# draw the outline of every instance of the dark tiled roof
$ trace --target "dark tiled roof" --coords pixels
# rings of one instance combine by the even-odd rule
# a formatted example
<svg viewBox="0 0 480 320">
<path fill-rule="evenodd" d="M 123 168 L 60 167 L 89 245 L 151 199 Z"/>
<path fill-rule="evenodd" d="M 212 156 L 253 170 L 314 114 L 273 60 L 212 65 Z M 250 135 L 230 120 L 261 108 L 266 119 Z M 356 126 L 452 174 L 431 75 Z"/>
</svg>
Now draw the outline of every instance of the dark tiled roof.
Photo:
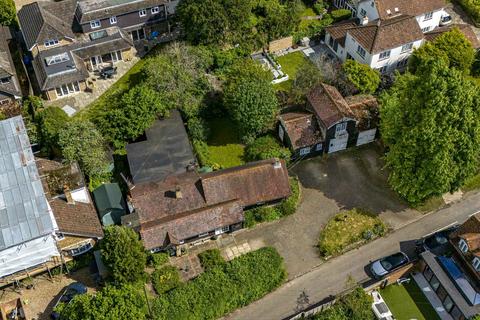
<svg viewBox="0 0 480 320">
<path fill-rule="evenodd" d="M 0 94 L 11 97 L 11 96 L 20 97 L 21 95 L 20 89 L 15 69 L 9 47 L 7 39 L 10 37 L 10 33 L 7 27 L 0 27 L 0 78 L 10 78 L 10 82 L 5 84 L 0 84 Z"/>
<path fill-rule="evenodd" d="M 414 16 L 401 15 L 385 20 L 380 20 L 373 21 L 363 26 L 361 25 L 347 29 L 347 32 L 367 51 L 372 54 L 378 53 L 383 51 L 401 46 L 408 43 L 423 39 L 423 34 Z"/>
<path fill-rule="evenodd" d="M 74 16 L 75 0 L 64 0 L 56 2 L 35 2 L 24 6 L 19 10 L 18 15 L 21 29 L 28 49 L 32 48 L 35 44 L 43 42 L 50 39 L 61 39 L 65 37 L 74 38 L 72 28 Z"/>
<path fill-rule="evenodd" d="M 352 19 L 339 22 L 325 28 L 325 31 L 329 33 L 333 39 L 335 39 L 343 48 L 345 45 L 345 41 L 348 28 L 349 29 L 358 26 L 356 17 L 355 19 Z"/>
<path fill-rule="evenodd" d="M 432 41 L 436 39 L 437 37 L 446 32 L 450 31 L 455 28 L 458 28 L 460 32 L 462 32 L 465 37 L 469 40 L 474 48 L 478 48 L 480 47 L 480 43 L 477 36 L 476 35 L 473 31 L 471 26 L 467 24 L 453 24 L 453 25 L 441 27 L 438 27 L 431 31 L 424 34 L 426 40 L 428 41 Z"/>
<path fill-rule="evenodd" d="M 169 1 L 163 0 L 99 0 L 79 0 L 76 14 L 81 24 L 98 19 L 108 18 L 112 16 L 117 16 L 131 12 L 132 12 L 165 4 Z"/>
<path fill-rule="evenodd" d="M 345 98 L 345 102 L 346 101 L 355 118 L 358 122 L 357 126 L 360 130 L 364 130 L 374 128 L 378 126 L 379 118 L 379 109 L 377 100 L 374 96 L 370 95 L 366 95 L 358 94 L 360 95 L 350 96 Z"/>
<path fill-rule="evenodd" d="M 296 149 L 308 146 L 310 146 L 323 140 L 320 132 L 318 126 L 316 119 L 314 119 L 314 115 L 310 113 L 300 112 L 291 112 L 279 116 L 285 128 L 287 134 L 291 143 L 293 149 Z"/>
<path fill-rule="evenodd" d="M 480 248 L 480 213 L 472 216 L 466 221 L 456 230 L 450 235 L 451 239 L 459 238 L 463 238 L 467 243 L 471 252 L 479 248 Z"/>
<path fill-rule="evenodd" d="M 312 108 L 317 118 L 322 121 L 324 125 L 328 128 L 346 117 L 354 117 L 347 103 L 340 93 L 335 87 L 322 83 L 318 85 L 307 94 L 307 100 Z"/>
<path fill-rule="evenodd" d="M 379 0 L 375 0 L 375 4 L 381 19 L 386 19 L 391 17 L 395 12 L 395 8 L 398 8 L 400 14 L 404 14 L 414 16 L 418 16 L 430 12 L 442 9 L 446 6 L 446 2 L 443 0 Z M 387 13 L 387 10 L 390 10 L 390 14 Z"/>
<path fill-rule="evenodd" d="M 114 28 L 115 32 L 112 33 L 106 37 L 94 40 L 95 41 L 84 42 L 70 46 L 71 50 L 78 56 L 83 59 L 87 59 L 93 56 L 106 54 L 114 51 L 121 50 L 125 50 L 131 48 L 133 45 L 131 38 L 126 32 L 119 28 Z"/>
</svg>

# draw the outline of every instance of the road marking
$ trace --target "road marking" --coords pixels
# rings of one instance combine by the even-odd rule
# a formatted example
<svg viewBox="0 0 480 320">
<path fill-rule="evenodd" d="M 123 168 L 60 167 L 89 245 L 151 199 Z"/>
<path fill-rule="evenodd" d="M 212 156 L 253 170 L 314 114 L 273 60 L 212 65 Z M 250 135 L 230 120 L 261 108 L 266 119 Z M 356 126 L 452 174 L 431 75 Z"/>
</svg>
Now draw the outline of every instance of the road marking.
<svg viewBox="0 0 480 320">
<path fill-rule="evenodd" d="M 472 217 L 472 216 L 477 214 L 480 213 L 480 209 L 479 211 L 477 211 L 473 213 L 468 216 L 469 218 Z"/>
</svg>

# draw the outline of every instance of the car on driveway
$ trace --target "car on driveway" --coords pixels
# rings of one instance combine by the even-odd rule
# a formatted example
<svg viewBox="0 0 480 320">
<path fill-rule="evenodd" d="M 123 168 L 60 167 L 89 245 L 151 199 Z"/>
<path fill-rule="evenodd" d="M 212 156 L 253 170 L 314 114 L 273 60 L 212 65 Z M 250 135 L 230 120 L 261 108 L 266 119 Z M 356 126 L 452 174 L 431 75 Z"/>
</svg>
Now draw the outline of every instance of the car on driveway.
<svg viewBox="0 0 480 320">
<path fill-rule="evenodd" d="M 405 265 L 409 263 L 410 260 L 406 254 L 402 252 L 398 252 L 391 255 L 382 258 L 375 261 L 371 263 L 370 267 L 370 271 L 372 275 L 375 279 L 380 279 L 392 272 Z"/>
<path fill-rule="evenodd" d="M 421 239 L 416 242 L 416 249 L 417 255 L 425 251 L 436 251 L 440 250 L 445 247 L 448 243 L 448 237 L 453 231 L 457 230 L 460 225 L 454 225 L 429 235 Z"/>
<path fill-rule="evenodd" d="M 446 26 L 451 24 L 453 20 L 451 16 L 450 15 L 446 15 L 441 17 L 439 25 L 442 26 Z"/>
<path fill-rule="evenodd" d="M 79 282 L 74 282 L 67 286 L 60 297 L 57 301 L 54 306 L 54 310 L 61 303 L 68 303 L 76 296 L 81 294 L 85 294 L 87 291 L 87 287 L 83 284 Z M 54 311 L 51 314 L 51 319 L 58 319 L 60 318 L 60 314 Z"/>
</svg>

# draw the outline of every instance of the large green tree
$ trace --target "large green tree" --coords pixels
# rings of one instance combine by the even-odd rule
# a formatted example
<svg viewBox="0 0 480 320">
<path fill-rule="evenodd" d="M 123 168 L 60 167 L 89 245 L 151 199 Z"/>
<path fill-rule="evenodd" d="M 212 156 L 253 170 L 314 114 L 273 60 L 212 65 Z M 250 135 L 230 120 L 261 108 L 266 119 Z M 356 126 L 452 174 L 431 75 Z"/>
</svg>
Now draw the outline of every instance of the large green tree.
<svg viewBox="0 0 480 320">
<path fill-rule="evenodd" d="M 415 75 L 407 74 L 399 76 L 394 86 L 382 96 L 380 113 L 382 137 L 387 147 L 386 163 L 390 170 L 389 183 L 397 192 L 411 203 L 418 203 L 430 197 L 458 189 L 468 177 L 472 176 L 478 169 L 480 150 L 480 120 L 478 116 L 480 107 L 479 89 L 458 70 L 449 68 L 445 60 L 432 57 L 418 66 Z"/>
<path fill-rule="evenodd" d="M 13 25 L 16 24 L 16 11 L 15 4 L 13 0 L 0 0 L 0 25 L 7 26 Z"/>
<path fill-rule="evenodd" d="M 342 66 L 342 70 L 345 74 L 347 80 L 361 93 L 369 94 L 374 93 L 377 89 L 380 83 L 380 77 L 379 73 L 368 66 L 369 65 L 362 64 L 354 60 L 348 59 Z"/>
<path fill-rule="evenodd" d="M 61 109 L 57 107 L 49 107 L 44 109 L 36 114 L 36 121 L 40 132 L 40 136 L 42 148 L 52 155 L 58 155 L 59 151 L 58 139 L 59 135 L 59 131 L 66 125 L 69 120 L 68 115 Z"/>
<path fill-rule="evenodd" d="M 136 232 L 129 228 L 118 226 L 110 226 L 105 229 L 105 235 L 100 244 L 102 257 L 106 265 L 110 270 L 113 281 L 118 284 L 129 283 L 137 281 L 144 278 L 145 274 L 144 270 L 146 266 L 146 254 L 142 244 Z"/>
</svg>

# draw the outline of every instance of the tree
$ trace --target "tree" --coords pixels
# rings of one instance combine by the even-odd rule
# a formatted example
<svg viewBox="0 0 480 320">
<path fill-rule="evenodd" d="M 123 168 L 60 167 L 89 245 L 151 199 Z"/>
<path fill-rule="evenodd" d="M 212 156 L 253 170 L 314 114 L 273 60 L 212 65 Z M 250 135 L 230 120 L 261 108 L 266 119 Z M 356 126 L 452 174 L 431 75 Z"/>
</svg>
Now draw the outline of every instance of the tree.
<svg viewBox="0 0 480 320">
<path fill-rule="evenodd" d="M 95 177 L 99 177 L 104 176 L 108 165 L 106 156 L 104 139 L 92 123 L 87 120 L 76 118 L 75 120 L 70 122 L 67 126 L 63 126 L 58 133 L 58 143 L 66 160 L 70 162 L 77 161 L 85 174 L 91 179 Z"/>
<path fill-rule="evenodd" d="M 297 70 L 295 78 L 293 81 L 291 92 L 292 99 L 294 103 L 301 104 L 305 102 L 306 98 L 306 94 L 314 88 L 322 79 L 322 75 L 317 67 L 309 63 L 305 63 Z"/>
<path fill-rule="evenodd" d="M 458 189 L 466 179 L 476 173 L 479 163 L 480 122 L 478 115 L 480 108 L 480 98 L 477 87 L 458 70 L 449 68 L 444 60 L 433 57 L 418 66 L 415 75 L 407 74 L 398 77 L 394 86 L 382 96 L 380 113 L 382 137 L 388 149 L 385 162 L 390 169 L 389 182 L 394 189 L 409 202 L 418 203 L 430 197 Z"/>
<path fill-rule="evenodd" d="M 60 314 L 60 319 L 65 320 L 113 320 L 122 319 L 129 320 L 146 319 L 147 310 L 146 309 L 145 299 L 135 287 L 128 285 L 117 288 L 110 285 L 108 285 L 95 295 L 88 294 L 78 295 L 67 304 L 61 303 L 56 307 L 56 311 Z"/>
<path fill-rule="evenodd" d="M 100 244 L 102 257 L 107 267 L 110 269 L 112 278 L 115 283 L 120 284 L 134 282 L 144 278 L 145 273 L 144 270 L 146 266 L 146 254 L 137 234 L 131 229 L 125 227 L 115 226 L 110 226 L 105 229 L 105 236 Z"/>
<path fill-rule="evenodd" d="M 281 146 L 277 140 L 273 137 L 269 135 L 258 138 L 258 139 L 247 145 L 245 152 L 245 157 L 247 161 L 254 161 L 275 158 L 285 159 L 288 163 L 289 159 L 290 161 L 291 153 L 289 149 Z"/>
<path fill-rule="evenodd" d="M 343 64 L 342 69 L 345 75 L 348 80 L 360 93 L 369 94 L 374 93 L 377 89 L 380 83 L 380 77 L 379 73 L 368 66 L 369 65 L 362 64 L 354 60 L 349 59 Z"/>
<path fill-rule="evenodd" d="M 59 137 L 59 132 L 63 126 L 64 126 L 68 123 L 69 119 L 68 115 L 61 109 L 57 107 L 49 107 L 37 113 L 36 118 L 36 122 L 38 126 L 40 133 L 41 144 L 43 148 L 53 155 L 58 155 L 59 151 L 58 139 Z"/>
<path fill-rule="evenodd" d="M 232 118 L 237 124 L 240 131 L 243 136 L 244 141 L 251 141 L 257 136 L 268 131 L 273 125 L 278 109 L 278 101 L 274 90 L 264 70 L 259 65 L 255 65 L 246 63 L 242 72 L 238 66 L 233 68 L 226 83 L 224 93 L 224 103 Z"/>
<path fill-rule="evenodd" d="M 127 142 L 135 139 L 142 134 L 145 130 L 151 126 L 158 116 L 165 116 L 168 112 L 167 107 L 162 101 L 158 93 L 148 86 L 141 84 L 134 87 L 122 96 L 117 106 L 105 113 L 103 119 L 99 119 L 99 126 L 102 127 L 102 131 L 109 141 L 112 142 L 116 149 L 123 149 Z"/>
<path fill-rule="evenodd" d="M 10 26 L 16 24 L 16 11 L 15 4 L 13 0 L 0 0 L 0 25 L 5 26 Z"/>
</svg>

